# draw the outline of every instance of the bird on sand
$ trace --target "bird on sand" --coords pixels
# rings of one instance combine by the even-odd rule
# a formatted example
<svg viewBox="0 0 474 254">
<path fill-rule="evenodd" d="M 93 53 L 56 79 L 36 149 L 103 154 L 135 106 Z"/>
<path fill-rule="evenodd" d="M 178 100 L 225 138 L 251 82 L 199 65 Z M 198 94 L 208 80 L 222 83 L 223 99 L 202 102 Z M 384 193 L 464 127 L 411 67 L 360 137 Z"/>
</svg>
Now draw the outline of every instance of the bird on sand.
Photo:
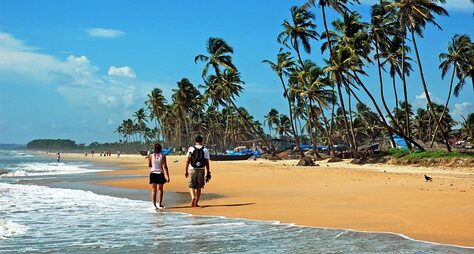
<svg viewBox="0 0 474 254">
<path fill-rule="evenodd" d="M 428 182 L 432 182 L 432 177 L 430 177 L 426 175 L 424 175 L 425 181 Z"/>
</svg>

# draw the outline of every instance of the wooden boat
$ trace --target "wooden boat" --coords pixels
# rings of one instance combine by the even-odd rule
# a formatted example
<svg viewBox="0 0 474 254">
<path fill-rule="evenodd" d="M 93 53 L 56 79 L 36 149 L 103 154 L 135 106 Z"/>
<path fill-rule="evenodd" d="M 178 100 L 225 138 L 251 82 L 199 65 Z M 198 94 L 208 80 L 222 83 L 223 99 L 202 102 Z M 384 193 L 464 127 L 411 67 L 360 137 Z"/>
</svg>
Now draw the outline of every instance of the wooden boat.
<svg viewBox="0 0 474 254">
<path fill-rule="evenodd" d="M 228 155 L 210 154 L 210 160 L 213 161 L 226 161 L 241 160 L 245 160 L 249 159 L 252 155 L 253 154 L 235 155 Z"/>
</svg>

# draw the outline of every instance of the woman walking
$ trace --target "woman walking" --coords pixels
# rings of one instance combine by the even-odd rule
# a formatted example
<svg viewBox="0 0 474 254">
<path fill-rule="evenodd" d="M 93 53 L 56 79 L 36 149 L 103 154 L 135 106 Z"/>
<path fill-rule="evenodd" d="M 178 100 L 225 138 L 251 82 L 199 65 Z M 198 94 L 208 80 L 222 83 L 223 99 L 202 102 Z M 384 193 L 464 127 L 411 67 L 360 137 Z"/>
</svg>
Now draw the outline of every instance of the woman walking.
<svg viewBox="0 0 474 254">
<path fill-rule="evenodd" d="M 163 185 L 170 182 L 170 179 L 166 160 L 166 156 L 162 152 L 162 146 L 158 143 L 154 143 L 154 153 L 148 156 L 148 162 L 150 169 L 149 183 L 152 187 L 151 197 L 153 204 L 156 209 L 161 209 L 165 208 L 163 205 Z M 159 206 L 156 205 L 156 196 L 158 190 L 159 196 Z M 164 175 L 166 172 L 166 177 Z"/>
</svg>

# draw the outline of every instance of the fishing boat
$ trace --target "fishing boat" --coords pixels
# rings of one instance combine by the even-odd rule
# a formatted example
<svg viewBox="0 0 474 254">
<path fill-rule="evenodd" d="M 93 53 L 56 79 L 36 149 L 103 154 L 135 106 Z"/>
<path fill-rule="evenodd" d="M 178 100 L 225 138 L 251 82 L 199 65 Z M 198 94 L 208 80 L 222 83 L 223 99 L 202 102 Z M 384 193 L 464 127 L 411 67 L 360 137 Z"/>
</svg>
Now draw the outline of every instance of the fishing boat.
<svg viewBox="0 0 474 254">
<path fill-rule="evenodd" d="M 210 160 L 213 161 L 227 161 L 242 160 L 246 160 L 250 158 L 253 154 L 232 155 L 226 154 L 210 154 Z"/>
</svg>

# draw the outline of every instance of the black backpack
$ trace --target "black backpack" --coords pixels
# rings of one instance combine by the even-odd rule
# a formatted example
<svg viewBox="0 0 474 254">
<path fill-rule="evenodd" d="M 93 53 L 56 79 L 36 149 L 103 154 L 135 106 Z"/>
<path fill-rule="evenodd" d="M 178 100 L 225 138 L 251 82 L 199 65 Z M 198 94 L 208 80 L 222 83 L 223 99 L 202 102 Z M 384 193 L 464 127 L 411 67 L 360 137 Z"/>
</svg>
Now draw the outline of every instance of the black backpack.
<svg viewBox="0 0 474 254">
<path fill-rule="evenodd" d="M 193 168 L 204 168 L 206 164 L 206 160 L 204 154 L 204 146 L 199 149 L 194 146 L 194 150 L 191 155 L 190 162 L 190 163 Z"/>
</svg>

